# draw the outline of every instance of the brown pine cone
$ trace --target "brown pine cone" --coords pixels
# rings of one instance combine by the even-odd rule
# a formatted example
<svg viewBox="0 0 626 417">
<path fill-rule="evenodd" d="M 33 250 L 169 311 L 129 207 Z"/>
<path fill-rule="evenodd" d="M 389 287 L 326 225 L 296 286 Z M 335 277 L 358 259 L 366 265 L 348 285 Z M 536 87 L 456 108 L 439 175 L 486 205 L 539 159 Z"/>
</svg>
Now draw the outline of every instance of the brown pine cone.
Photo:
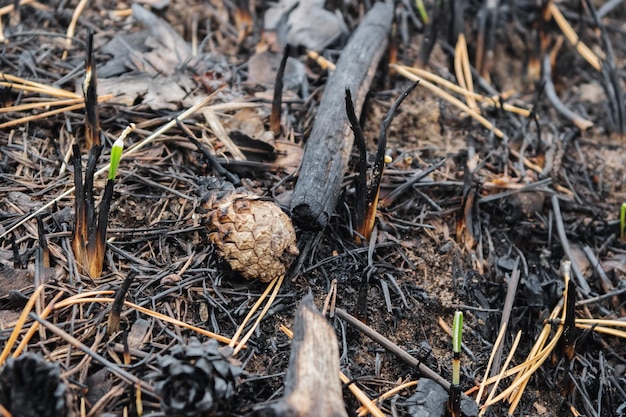
<svg viewBox="0 0 626 417">
<path fill-rule="evenodd" d="M 296 235 L 290 218 L 273 202 L 265 201 L 254 195 L 211 179 L 206 179 L 210 182 L 207 191 L 210 195 L 205 204 L 208 214 L 207 226 L 210 232 L 209 238 L 216 248 L 219 255 L 228 262 L 232 269 L 247 279 L 258 279 L 265 283 L 284 274 L 299 252 L 296 245 Z"/>
</svg>

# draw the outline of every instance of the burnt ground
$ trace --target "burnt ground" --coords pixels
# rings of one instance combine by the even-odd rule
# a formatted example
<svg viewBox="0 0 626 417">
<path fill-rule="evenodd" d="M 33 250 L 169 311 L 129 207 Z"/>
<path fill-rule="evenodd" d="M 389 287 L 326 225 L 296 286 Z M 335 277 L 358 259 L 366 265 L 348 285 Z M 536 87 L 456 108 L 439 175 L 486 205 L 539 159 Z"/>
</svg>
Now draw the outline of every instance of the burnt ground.
<svg viewBox="0 0 626 417">
<path fill-rule="evenodd" d="M 383 177 L 376 232 L 369 246 L 355 243 L 352 222 L 357 154 L 352 158 L 336 213 L 324 231 L 297 230 L 300 254 L 274 302 L 238 358 L 244 367 L 235 399 L 222 406 L 226 415 L 251 415 L 281 397 L 291 344 L 279 326 L 291 327 L 297 304 L 310 290 L 320 308 L 336 281 L 338 305 L 422 360 L 447 380 L 451 377 L 451 342 L 438 320 L 451 324 L 455 309 L 465 313 L 462 389 L 469 392 L 482 380 L 498 332 L 512 275 L 519 274 L 500 364 L 509 353 L 517 331 L 523 334 L 511 364 L 522 364 L 552 311 L 563 298 L 562 260 L 569 258 L 578 266 L 575 314 L 578 319 L 623 319 L 625 308 L 626 241 L 620 238 L 619 210 L 626 197 L 626 139 L 620 134 L 626 13 L 623 5 L 600 10 L 600 28 L 595 24 L 587 2 L 565 2 L 558 5 L 582 41 L 603 60 L 604 71 L 597 71 L 566 41 L 557 49 L 561 31 L 555 23 L 542 20 L 542 9 L 531 2 L 515 1 L 499 6 L 494 26 L 480 24 L 489 11 L 476 2 L 462 2 L 462 13 L 443 9 L 438 16 L 431 1 L 425 4 L 434 22 L 424 27 L 410 2 L 398 3 L 396 34 L 392 39 L 399 64 L 412 66 L 424 61 L 424 50 L 433 47 L 424 69 L 455 82 L 449 33 L 465 32 L 471 63 L 475 62 L 484 29 L 493 58 L 474 78 L 477 92 L 487 95 L 501 93 L 507 102 L 533 111 L 529 118 L 492 107 L 481 112 L 507 136 L 501 139 L 446 101 L 419 85 L 401 106 L 389 130 L 387 152 L 392 158 Z M 244 33 L 234 3 L 184 1 L 151 11 L 186 42 L 182 45 L 158 45 L 124 3 L 95 1 L 83 11 L 66 58 L 65 35 L 76 4 L 56 1 L 21 6 L 19 14 L 1 9 L 5 40 L 1 46 L 2 104 L 0 139 L 0 347 L 15 350 L 10 335 L 37 283 L 46 283 L 34 310 L 40 317 L 46 304 L 90 291 L 116 291 L 132 269 L 138 273 L 126 296 L 134 304 L 230 338 L 268 284 L 245 280 L 229 271 L 211 243 L 199 209 L 198 178 L 216 174 L 178 126 L 174 125 L 121 162 L 110 211 L 104 272 L 93 279 L 79 272 L 71 248 L 74 213 L 73 183 L 72 143 L 79 143 L 86 161 L 84 109 L 74 108 L 41 118 L 12 122 L 51 109 L 10 107 L 59 97 L 59 91 L 29 92 L 7 74 L 78 94 L 84 75 L 86 29 L 93 30 L 100 96 L 106 98 L 98 108 L 107 156 L 112 143 L 130 122 L 137 127 L 125 142 L 128 150 L 206 96 L 218 121 L 228 132 L 243 131 L 233 148 L 243 150 L 248 162 L 241 162 L 200 111 L 184 119 L 190 129 L 250 191 L 286 205 L 297 178 L 296 171 L 329 73 L 299 50 L 292 53 L 301 66 L 289 72 L 279 140 L 268 134 L 273 67 L 252 59 L 263 44 L 279 49 L 268 30 L 261 39 L 265 3 L 254 6 L 251 33 Z M 514 415 L 620 415 L 626 403 L 626 343 L 623 332 L 612 335 L 580 328 L 573 358 L 568 364 L 562 346 L 533 374 Z M 111 362 L 122 364 L 125 339 L 134 351 L 125 370 L 148 383 L 158 366 L 155 358 L 196 336 L 203 342 L 208 337 L 127 307 L 123 310 L 121 332 L 105 334 L 110 303 L 92 301 L 53 309 L 47 320 Z M 88 415 L 121 415 L 126 407 L 134 414 L 135 387 L 47 327 L 33 334 L 26 347 L 60 366 L 74 409 L 83 402 Z M 331 319 L 339 339 L 342 371 L 371 398 L 421 375 L 382 347 L 335 317 Z M 362 117 L 368 149 L 374 153 L 382 117 L 409 81 L 387 69 L 386 61 L 379 68 Z M 351 1 L 327 3 L 327 8 L 344 17 L 347 32 L 325 48 L 323 55 L 333 62 L 369 5 Z M 536 66 L 553 52 L 551 83 L 564 105 L 593 125 L 582 130 L 554 108 Z M 412 387 L 379 405 L 386 414 L 408 415 Z M 153 396 L 143 394 L 143 414 L 157 415 L 161 408 Z M 181 63 L 180 54 L 197 38 L 198 55 Z M 486 415 L 505 415 L 509 404 L 499 401 Z M 344 386 L 346 407 L 353 412 L 359 404 Z M 30 214 L 37 213 L 48 250 L 42 250 L 37 220 Z M 95 177 L 96 196 L 104 189 L 104 176 Z M 281 53 L 267 54 L 277 66 Z M 411 177 L 428 170 L 417 182 Z"/>
</svg>

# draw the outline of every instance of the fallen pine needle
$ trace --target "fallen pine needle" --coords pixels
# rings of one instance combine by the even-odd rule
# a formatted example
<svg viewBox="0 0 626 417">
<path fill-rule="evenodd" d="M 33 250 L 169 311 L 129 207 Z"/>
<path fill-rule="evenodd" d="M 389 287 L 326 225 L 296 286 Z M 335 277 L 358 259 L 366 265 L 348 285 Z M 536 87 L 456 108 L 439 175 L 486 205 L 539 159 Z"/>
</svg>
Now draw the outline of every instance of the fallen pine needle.
<svg viewBox="0 0 626 417">
<path fill-rule="evenodd" d="M 409 381 L 391 389 L 378 396 L 375 402 L 380 402 L 386 399 L 390 398 L 398 393 L 403 390 L 417 385 L 419 381 Z M 358 417 L 364 417 L 369 411 L 363 405 L 357 409 Z"/>
<path fill-rule="evenodd" d="M 411 80 L 416 82 L 419 81 L 421 86 L 426 88 L 441 98 L 465 112 L 472 117 L 487 129 L 491 131 L 500 138 L 504 138 L 504 133 L 485 118 L 477 112 L 469 108 L 466 104 L 439 87 L 420 77 L 409 71 L 404 67 L 395 65 L 395 67 L 398 73 Z"/>
<path fill-rule="evenodd" d="M 157 312 L 140 306 L 128 301 L 124 301 L 124 305 L 147 315 L 164 321 L 168 323 L 182 327 L 193 331 L 197 333 L 217 340 L 222 343 L 229 344 L 231 339 L 212 332 L 208 331 Z M 54 305 L 56 310 L 73 304 L 94 303 L 113 303 L 115 298 L 106 298 L 96 297 L 94 298 L 83 298 L 67 299 Z"/>
<path fill-rule="evenodd" d="M 36 288 L 23 309 L 13 330 L 7 341 L 1 354 L 0 355 L 0 366 L 2 366 L 9 355 L 12 348 L 28 317 L 34 306 L 36 301 L 43 292 L 45 287 L 41 285 Z"/>
<path fill-rule="evenodd" d="M 239 345 L 233 350 L 233 355 L 235 355 L 243 348 L 245 344 L 250 338 L 267 312 L 274 301 L 280 290 L 282 283 L 284 279 L 284 274 L 279 277 L 274 279 L 275 283 L 274 288 L 270 297 L 266 303 L 263 309 L 260 313 L 258 318 L 250 329 L 242 339 Z"/>
</svg>

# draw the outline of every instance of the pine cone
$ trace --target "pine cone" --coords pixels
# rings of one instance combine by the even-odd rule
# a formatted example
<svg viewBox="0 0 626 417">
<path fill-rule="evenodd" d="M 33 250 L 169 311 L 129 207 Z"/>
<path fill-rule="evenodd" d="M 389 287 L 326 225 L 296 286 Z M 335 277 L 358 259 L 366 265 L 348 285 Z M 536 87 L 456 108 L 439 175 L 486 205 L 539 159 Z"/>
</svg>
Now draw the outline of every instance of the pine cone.
<svg viewBox="0 0 626 417">
<path fill-rule="evenodd" d="M 290 218 L 273 202 L 265 201 L 241 188 L 235 189 L 233 185 L 214 178 L 207 178 L 201 185 L 207 192 L 204 205 L 209 214 L 206 224 L 210 232 L 209 238 L 216 248 L 219 255 L 228 262 L 232 269 L 238 272 L 246 279 L 258 279 L 265 283 L 284 274 L 291 263 L 299 253 L 296 244 L 296 235 Z"/>
<path fill-rule="evenodd" d="M 10 412 L 13 417 L 58 417 L 67 415 L 66 402 L 66 387 L 60 377 L 60 371 L 58 366 L 45 361 L 41 356 L 27 352 L 15 359 L 9 357 L 0 373 L 0 403 Z"/>
<path fill-rule="evenodd" d="M 159 357 L 158 361 L 160 372 L 156 379 L 155 387 L 156 391 L 161 397 L 161 405 L 164 413 L 169 416 L 175 416 L 194 417 L 207 415 L 225 408 L 227 401 L 235 395 L 236 380 L 242 371 L 240 365 L 230 356 L 232 349 L 226 347 L 220 348 L 217 341 L 211 340 L 206 344 L 202 344 L 195 338 L 190 341 L 188 347 L 180 346 L 173 349 L 170 355 Z"/>
</svg>

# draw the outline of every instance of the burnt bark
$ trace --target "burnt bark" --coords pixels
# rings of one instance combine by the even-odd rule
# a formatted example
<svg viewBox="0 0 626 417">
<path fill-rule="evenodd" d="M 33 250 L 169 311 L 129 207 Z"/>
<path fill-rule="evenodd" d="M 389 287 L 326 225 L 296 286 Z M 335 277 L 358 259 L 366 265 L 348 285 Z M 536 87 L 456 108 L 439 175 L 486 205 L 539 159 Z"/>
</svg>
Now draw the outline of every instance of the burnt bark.
<svg viewBox="0 0 626 417">
<path fill-rule="evenodd" d="M 334 330 L 317 310 L 310 293 L 302 300 L 296 313 L 294 325 L 294 332 L 288 369 L 285 379 L 285 396 L 264 414 L 279 417 L 303 417 L 307 416 L 324 417 L 347 417 L 340 380 L 339 353 L 336 335 Z"/>
<path fill-rule="evenodd" d="M 353 143 L 353 139 L 345 107 L 345 89 L 349 89 L 354 100 L 355 112 L 359 115 L 376 70 L 386 48 L 393 15 L 393 5 L 385 2 L 376 4 L 367 14 L 349 41 L 341 55 L 334 72 L 329 79 L 317 113 L 315 122 L 304 152 L 301 169 L 291 202 L 291 208 L 295 224 L 306 230 L 319 230 L 325 228 L 335 209 L 341 190 L 342 179 L 348 163 Z"/>
</svg>

